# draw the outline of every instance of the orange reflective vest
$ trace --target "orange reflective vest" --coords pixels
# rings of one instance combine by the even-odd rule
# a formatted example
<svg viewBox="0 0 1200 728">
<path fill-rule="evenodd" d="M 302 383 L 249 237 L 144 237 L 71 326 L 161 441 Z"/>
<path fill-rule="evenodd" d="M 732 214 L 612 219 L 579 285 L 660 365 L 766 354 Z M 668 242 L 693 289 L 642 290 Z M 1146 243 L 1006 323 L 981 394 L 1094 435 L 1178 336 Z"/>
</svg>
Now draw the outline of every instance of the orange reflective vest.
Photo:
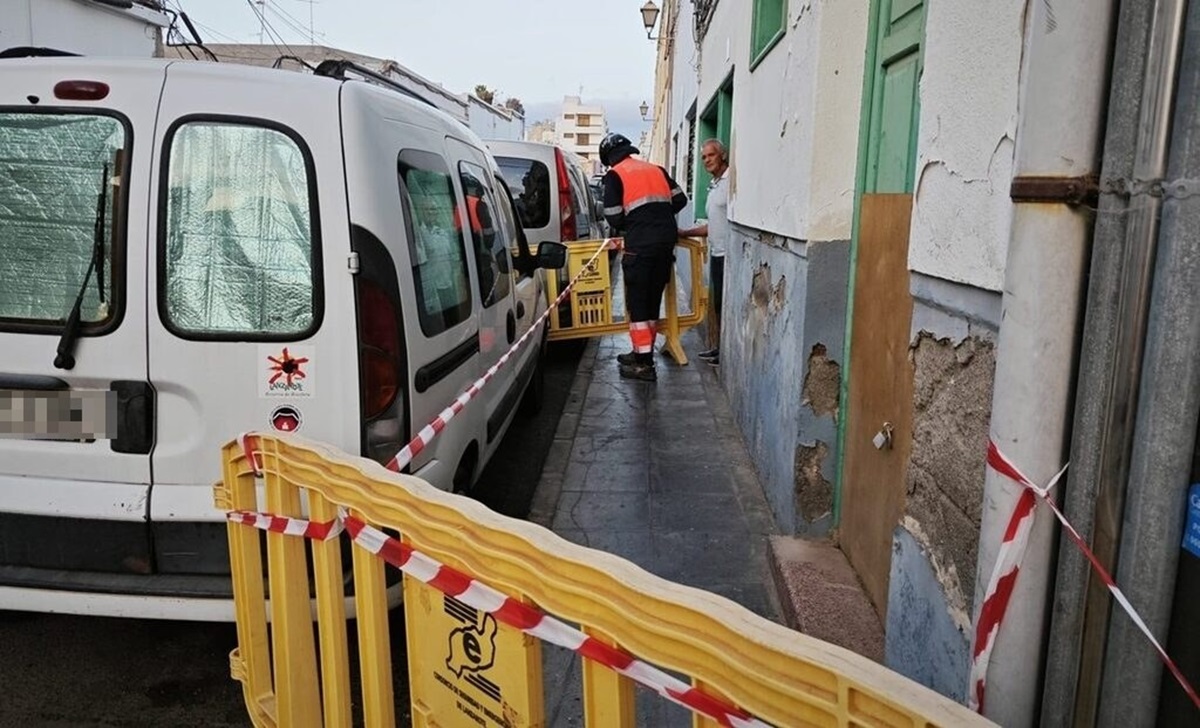
<svg viewBox="0 0 1200 728">
<path fill-rule="evenodd" d="M 467 195 L 466 199 L 469 218 L 472 230 L 476 233 L 481 233 L 484 229 L 479 214 L 479 206 L 481 202 L 480 198 L 472 195 Z M 456 205 L 453 211 L 453 216 L 455 228 L 461 230 L 461 223 L 459 209 Z"/>
<path fill-rule="evenodd" d="M 620 178 L 623 191 L 622 203 L 626 215 L 641 207 L 652 203 L 662 203 L 671 204 L 672 192 L 665 175 L 659 166 L 631 157 L 627 157 L 612 168 Z"/>
</svg>

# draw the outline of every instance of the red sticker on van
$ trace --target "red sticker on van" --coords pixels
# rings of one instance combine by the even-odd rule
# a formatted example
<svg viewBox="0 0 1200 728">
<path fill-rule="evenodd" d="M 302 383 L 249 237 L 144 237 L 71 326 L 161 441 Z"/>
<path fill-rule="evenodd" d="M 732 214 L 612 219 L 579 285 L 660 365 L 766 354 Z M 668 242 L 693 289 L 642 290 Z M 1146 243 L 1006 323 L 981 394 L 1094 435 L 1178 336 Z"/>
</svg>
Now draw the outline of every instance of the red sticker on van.
<svg viewBox="0 0 1200 728">
<path fill-rule="evenodd" d="M 263 361 L 259 382 L 260 396 L 267 397 L 312 397 L 315 393 L 315 362 L 314 347 L 300 346 L 287 346 L 280 348 L 263 345 L 259 347 L 260 361 Z"/>
</svg>

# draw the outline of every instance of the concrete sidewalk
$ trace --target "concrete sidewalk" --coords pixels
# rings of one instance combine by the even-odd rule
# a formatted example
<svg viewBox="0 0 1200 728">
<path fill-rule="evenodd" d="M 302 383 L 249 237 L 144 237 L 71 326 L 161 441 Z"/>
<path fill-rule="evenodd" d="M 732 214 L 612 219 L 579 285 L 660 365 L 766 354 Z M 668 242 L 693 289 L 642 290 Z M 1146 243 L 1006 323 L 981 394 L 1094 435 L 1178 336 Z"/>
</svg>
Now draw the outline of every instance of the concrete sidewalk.
<svg viewBox="0 0 1200 728">
<path fill-rule="evenodd" d="M 692 331 L 684 339 L 691 365 L 681 367 L 661 354 L 657 355 L 658 382 L 648 383 L 620 379 L 615 355 L 629 349 L 629 337 L 615 336 L 591 342 L 584 354 L 535 497 L 530 519 L 571 541 L 619 555 L 666 579 L 723 595 L 770 620 L 782 621 L 769 564 L 769 540 L 775 529 L 764 496 L 713 368 L 694 357 L 702 348 L 699 335 Z M 550 648 L 545 652 L 548 726 L 582 725 L 578 660 L 564 651 Z M 639 725 L 691 725 L 688 712 L 639 689 Z"/>
</svg>

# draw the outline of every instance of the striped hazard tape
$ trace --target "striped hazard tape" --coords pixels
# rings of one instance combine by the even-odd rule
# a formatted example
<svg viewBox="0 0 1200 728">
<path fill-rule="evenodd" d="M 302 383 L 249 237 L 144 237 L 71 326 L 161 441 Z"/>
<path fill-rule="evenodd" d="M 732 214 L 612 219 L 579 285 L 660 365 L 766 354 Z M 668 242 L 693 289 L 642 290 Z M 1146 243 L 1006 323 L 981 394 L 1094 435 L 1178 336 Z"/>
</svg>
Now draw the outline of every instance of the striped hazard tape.
<svg viewBox="0 0 1200 728">
<path fill-rule="evenodd" d="M 321 540 L 333 537 L 344 528 L 356 544 L 413 578 L 474 608 L 490 614 L 498 621 L 548 643 L 571 650 L 585 658 L 610 669 L 657 693 L 664 698 L 730 728 L 771 728 L 769 724 L 743 710 L 682 681 L 621 649 L 598 640 L 535 607 L 508 596 L 479 581 L 416 550 L 411 546 L 342 511 L 337 521 L 321 523 L 236 510 L 227 514 L 230 521 L 268 531 Z"/>
<path fill-rule="evenodd" d="M 495 364 L 490 367 L 485 374 L 473 383 L 433 420 L 428 424 L 385 465 L 389 469 L 398 473 L 413 460 L 446 426 L 482 389 L 534 333 L 539 330 L 541 325 L 558 307 L 566 298 L 574 285 L 586 274 L 591 271 L 600 255 L 611 248 L 620 247 L 619 239 L 608 238 L 604 241 L 588 261 L 564 288 L 557 298 L 549 305 L 547 309 Z"/>
<path fill-rule="evenodd" d="M 1014 589 L 1021 562 L 1024 556 L 1033 524 L 1036 506 L 1039 500 L 1049 507 L 1071 540 L 1082 552 L 1121 607 L 1151 643 L 1162 661 L 1194 704 L 1200 710 L 1200 697 L 1164 649 L 1083 538 L 1062 513 L 1050 492 L 1066 471 L 1066 466 L 1043 488 L 1036 485 L 1007 458 L 993 441 L 989 443 L 987 463 L 997 473 L 1021 485 L 1023 489 L 1008 524 L 986 592 L 976 628 L 970 677 L 969 706 L 979 712 L 983 712 L 987 670 L 994 644 Z"/>
</svg>

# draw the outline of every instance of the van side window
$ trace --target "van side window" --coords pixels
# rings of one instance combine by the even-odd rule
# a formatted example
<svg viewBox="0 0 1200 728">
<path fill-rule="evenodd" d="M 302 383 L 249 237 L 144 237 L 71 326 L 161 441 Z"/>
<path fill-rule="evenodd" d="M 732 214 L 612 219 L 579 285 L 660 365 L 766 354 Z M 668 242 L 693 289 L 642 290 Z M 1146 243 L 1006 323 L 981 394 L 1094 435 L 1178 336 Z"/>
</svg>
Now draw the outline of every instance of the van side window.
<svg viewBox="0 0 1200 728">
<path fill-rule="evenodd" d="M 400 190 L 410 224 L 409 245 L 418 306 L 419 319 L 423 333 L 428 336 L 437 335 L 466 320 L 471 312 L 471 299 L 463 234 L 458 218 L 458 205 L 449 168 L 441 157 L 435 154 L 414 150 L 400 152 L 398 163 Z"/>
<path fill-rule="evenodd" d="M 504 251 L 504 264 L 501 268 L 512 267 L 513 256 L 519 257 L 522 253 L 519 236 L 523 233 L 519 224 L 517 214 L 512 204 L 509 192 L 503 180 L 498 177 L 494 177 L 494 187 L 500 226 L 506 240 L 507 251 Z M 517 271 L 518 277 L 522 279 L 533 275 L 533 268 L 522 269 L 518 266 Z M 498 260 L 502 257 L 499 250 L 496 254 Z"/>
<path fill-rule="evenodd" d="M 282 131 L 242 122 L 200 120 L 183 122 L 168 133 L 163 171 L 165 208 L 160 257 L 160 310 L 169 329 L 186 338 L 229 338 L 271 340 L 302 338 L 319 326 L 320 291 L 315 271 L 319 270 L 314 173 L 310 155 L 299 140 Z"/>
<path fill-rule="evenodd" d="M 508 248 L 511 239 L 503 227 L 495 195 L 489 185 L 484 184 L 490 178 L 481 167 L 464 161 L 459 164 L 460 180 L 465 197 L 479 279 L 479 290 L 483 305 L 489 307 L 508 297 L 511 289 L 510 267 Z"/>
</svg>

